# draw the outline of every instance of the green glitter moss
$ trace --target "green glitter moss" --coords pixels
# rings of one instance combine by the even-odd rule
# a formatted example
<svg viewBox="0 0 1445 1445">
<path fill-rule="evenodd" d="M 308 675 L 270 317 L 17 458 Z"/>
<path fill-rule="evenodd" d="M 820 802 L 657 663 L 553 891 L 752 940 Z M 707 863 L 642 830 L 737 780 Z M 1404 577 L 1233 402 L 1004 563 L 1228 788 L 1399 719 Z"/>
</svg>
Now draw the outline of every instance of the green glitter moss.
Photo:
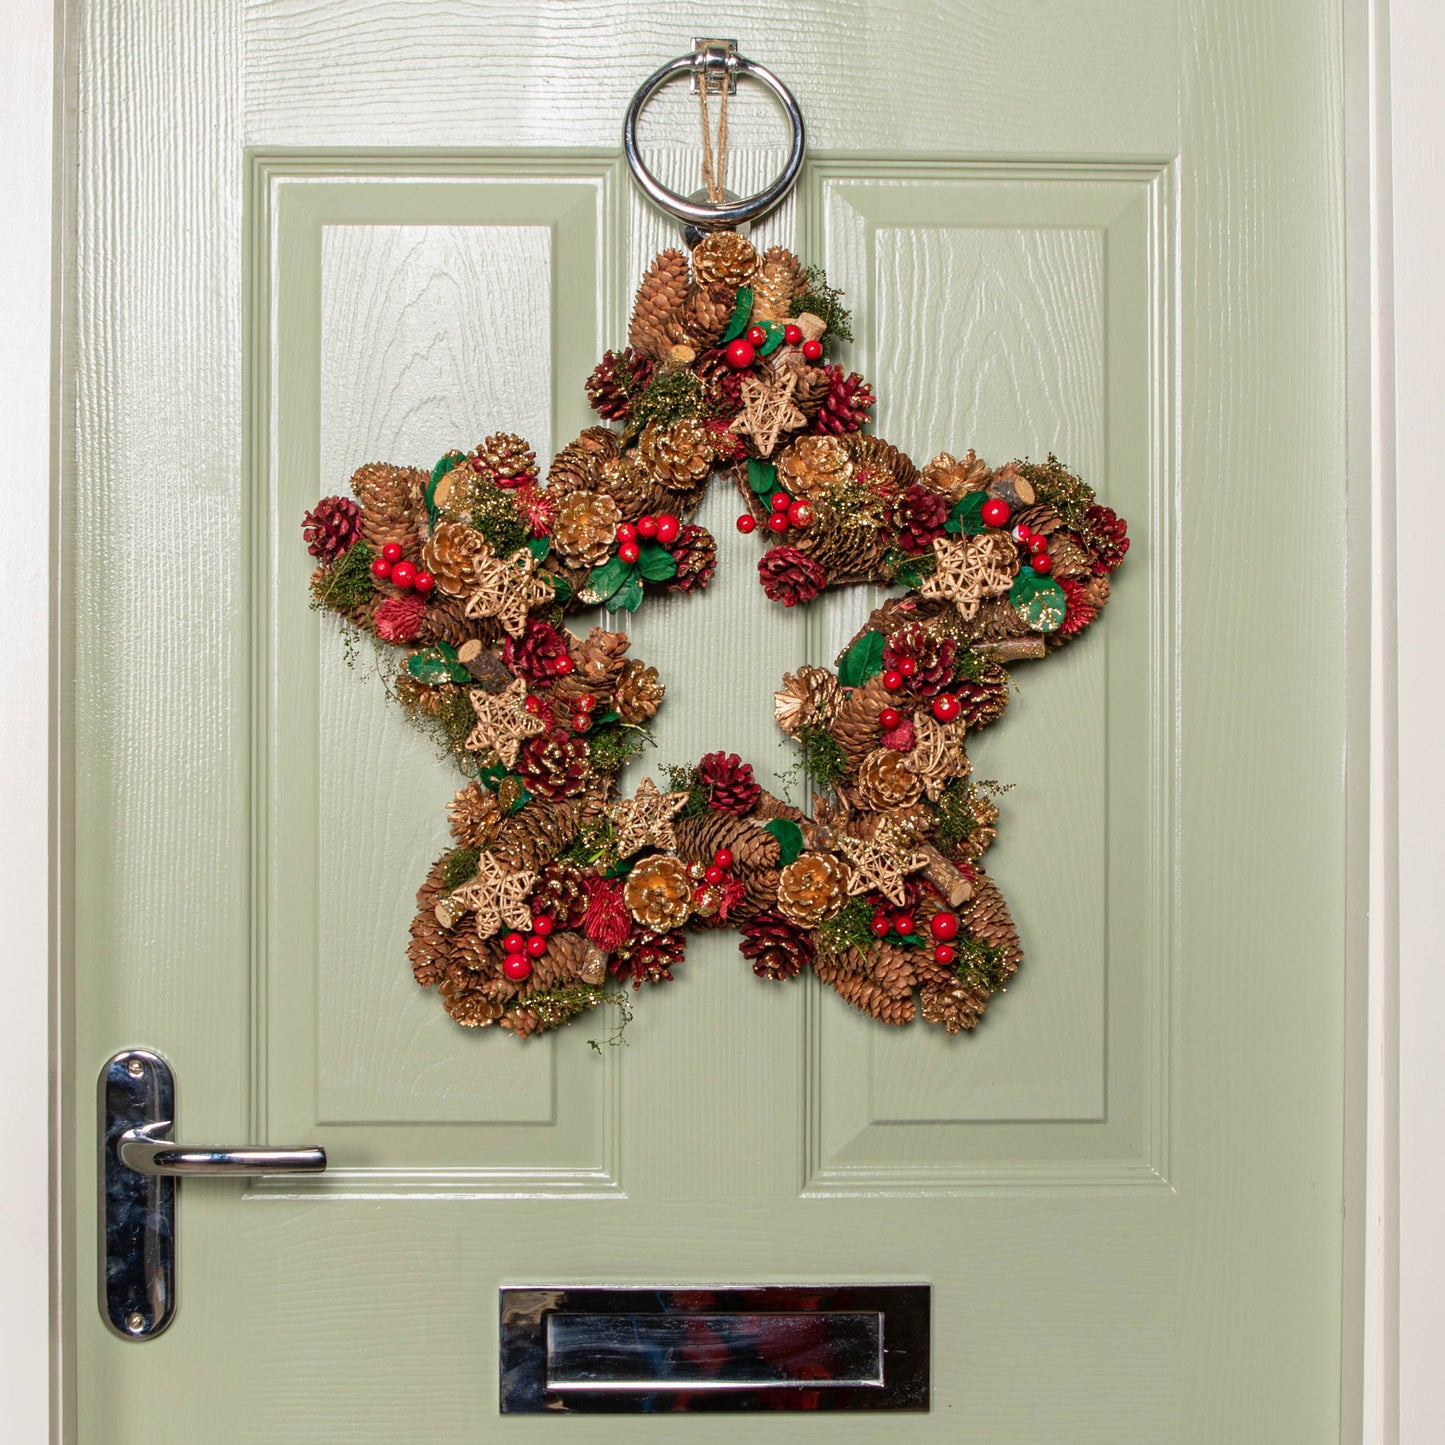
<svg viewBox="0 0 1445 1445">
<path fill-rule="evenodd" d="M 955 973 L 962 983 L 970 987 L 995 992 L 1003 986 L 1009 976 L 1005 949 L 990 946 L 964 933 L 959 933 L 953 942 L 956 953 Z"/>
<path fill-rule="evenodd" d="M 823 951 L 834 954 L 841 954 L 852 948 L 865 949 L 875 941 L 871 931 L 872 909 L 863 897 L 855 897 L 850 900 L 836 917 L 822 924 L 817 930 L 818 942 Z"/>
<path fill-rule="evenodd" d="M 917 587 L 937 570 L 938 562 L 937 555 L 931 548 L 918 555 L 910 555 L 898 549 L 889 549 L 883 557 L 883 567 L 890 580 L 895 584 L 910 588 Z"/>
<path fill-rule="evenodd" d="M 442 890 L 449 892 L 461 886 L 475 876 L 479 864 L 480 849 L 459 847 L 448 854 L 442 877 Z"/>
<path fill-rule="evenodd" d="M 371 599 L 374 590 L 371 568 L 374 555 L 365 541 L 357 541 L 347 552 L 324 570 L 312 585 L 314 604 L 345 613 L 363 605 Z"/>
<path fill-rule="evenodd" d="M 541 1020 L 537 1032 L 546 1032 L 570 1023 L 573 1019 L 603 1001 L 604 993 L 602 988 L 578 982 L 566 984 L 537 992 L 517 1001 L 515 1008 L 533 1013 Z"/>
<path fill-rule="evenodd" d="M 481 489 L 473 505 L 472 524 L 482 534 L 497 557 L 508 557 L 525 545 L 530 535 L 530 528 L 510 497 L 501 489 Z"/>
<path fill-rule="evenodd" d="M 798 731 L 797 740 L 803 750 L 806 770 L 813 779 L 830 787 L 842 779 L 846 771 L 846 764 L 841 747 L 835 738 L 824 728 L 816 726 L 805 726 Z"/>
<path fill-rule="evenodd" d="M 684 369 L 672 372 L 661 372 L 654 376 L 646 390 L 632 402 L 631 429 L 638 430 L 650 423 L 662 427 L 684 419 L 700 415 L 702 408 L 702 383 L 692 371 Z"/>
<path fill-rule="evenodd" d="M 626 764 L 652 742 L 650 735 L 645 729 L 636 726 L 608 725 L 586 736 L 591 764 L 594 770 L 609 776 L 619 773 Z"/>
<path fill-rule="evenodd" d="M 1094 490 L 1066 468 L 1051 452 L 1045 464 L 1036 464 L 1023 462 L 1015 463 L 1018 471 L 1033 485 L 1038 499 L 1054 510 L 1066 525 L 1076 531 L 1083 530 L 1086 510 L 1095 500 Z"/>
<path fill-rule="evenodd" d="M 668 779 L 669 790 L 673 792 L 686 792 L 689 797 L 678 815 L 686 819 L 696 818 L 706 813 L 708 809 L 707 793 L 700 785 L 697 768 L 693 766 L 667 765 L 663 770 Z"/>
<path fill-rule="evenodd" d="M 808 312 L 820 317 L 827 325 L 827 337 L 849 343 L 854 339 L 851 327 L 851 312 L 842 303 L 842 291 L 829 285 L 823 267 L 807 266 L 804 272 L 804 291 L 793 301 L 792 314 L 796 316 Z"/>
</svg>

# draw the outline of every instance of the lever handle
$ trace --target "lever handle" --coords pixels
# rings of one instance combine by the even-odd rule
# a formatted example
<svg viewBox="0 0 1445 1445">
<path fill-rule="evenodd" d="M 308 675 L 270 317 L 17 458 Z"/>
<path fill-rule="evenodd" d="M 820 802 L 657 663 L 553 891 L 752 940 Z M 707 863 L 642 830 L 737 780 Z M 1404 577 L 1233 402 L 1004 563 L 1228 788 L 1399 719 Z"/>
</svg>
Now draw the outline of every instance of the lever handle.
<svg viewBox="0 0 1445 1445">
<path fill-rule="evenodd" d="M 184 1145 L 156 1135 L 162 1134 L 170 1128 L 169 1120 L 129 1129 L 117 1139 L 116 1150 L 122 1164 L 141 1174 L 163 1177 L 178 1177 L 214 1175 L 249 1175 L 273 1173 L 308 1173 L 324 1171 L 327 1163 L 324 1148 L 306 1147 L 290 1149 L 247 1146 L 227 1147 Z"/>
</svg>

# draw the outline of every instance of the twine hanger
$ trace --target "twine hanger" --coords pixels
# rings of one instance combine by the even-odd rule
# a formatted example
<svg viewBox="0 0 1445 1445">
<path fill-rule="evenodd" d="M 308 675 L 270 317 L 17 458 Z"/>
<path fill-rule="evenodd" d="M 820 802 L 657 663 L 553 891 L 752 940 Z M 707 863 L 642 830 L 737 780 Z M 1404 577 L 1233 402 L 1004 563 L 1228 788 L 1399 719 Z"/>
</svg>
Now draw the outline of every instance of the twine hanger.
<svg viewBox="0 0 1445 1445">
<path fill-rule="evenodd" d="M 704 63 L 698 87 L 698 91 L 703 150 L 702 159 L 702 174 L 709 201 L 716 206 L 725 202 L 725 175 L 728 132 L 728 99 L 729 95 L 728 72 L 725 63 L 722 70 L 721 101 L 715 154 L 712 140 L 708 99 L 710 72 Z M 699 47 L 699 52 L 705 55 L 710 53 L 710 47 L 725 45 L 719 40 L 706 40 Z"/>
</svg>

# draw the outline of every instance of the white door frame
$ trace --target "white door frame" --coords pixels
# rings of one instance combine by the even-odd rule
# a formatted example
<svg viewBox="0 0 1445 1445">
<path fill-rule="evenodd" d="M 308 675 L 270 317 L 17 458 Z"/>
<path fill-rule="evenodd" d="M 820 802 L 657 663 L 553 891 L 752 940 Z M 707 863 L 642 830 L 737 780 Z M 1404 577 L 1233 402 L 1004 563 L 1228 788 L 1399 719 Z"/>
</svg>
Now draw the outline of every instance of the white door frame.
<svg viewBox="0 0 1445 1445">
<path fill-rule="evenodd" d="M 1370 396 L 1355 429 L 1354 459 L 1372 478 L 1371 929 L 1366 1116 L 1354 1133 L 1365 1141 L 1363 1252 L 1351 1286 L 1364 1311 L 1363 1350 L 1345 1369 L 1363 1384 L 1363 1445 L 1415 1445 L 1433 1437 L 1445 1412 L 1445 1240 L 1435 1222 L 1445 1184 L 1445 1097 L 1439 1086 L 1445 979 L 1434 942 L 1445 935 L 1445 881 L 1433 876 L 1445 799 L 1445 761 L 1438 746 L 1445 695 L 1438 671 L 1436 539 L 1445 538 L 1445 409 L 1439 394 L 1445 326 L 1445 272 L 1436 256 L 1445 226 L 1445 189 L 1438 138 L 1445 137 L 1445 98 L 1437 79 L 1445 59 L 1445 7 L 1436 0 L 1343 0 L 1347 24 L 1354 379 Z M 60 654 L 56 543 L 62 524 L 58 479 L 63 402 L 59 391 L 67 196 L 55 188 L 70 137 L 64 0 L 5 0 L 0 46 L 0 151 L 6 162 L 8 222 L 0 231 L 0 437 L 5 471 L 0 586 L 7 612 L 0 636 L 0 748 L 6 779 L 4 827 L 0 831 L 0 911 L 6 942 L 0 963 L 7 1017 L 7 1189 L 0 1194 L 0 1230 L 8 1260 L 0 1281 L 0 1435 L 20 1442 L 58 1438 L 59 1360 L 53 1336 L 52 1183 L 60 1153 L 49 1138 L 59 1012 L 51 1007 L 60 914 L 56 899 L 65 816 L 58 688 L 68 668 Z"/>
</svg>

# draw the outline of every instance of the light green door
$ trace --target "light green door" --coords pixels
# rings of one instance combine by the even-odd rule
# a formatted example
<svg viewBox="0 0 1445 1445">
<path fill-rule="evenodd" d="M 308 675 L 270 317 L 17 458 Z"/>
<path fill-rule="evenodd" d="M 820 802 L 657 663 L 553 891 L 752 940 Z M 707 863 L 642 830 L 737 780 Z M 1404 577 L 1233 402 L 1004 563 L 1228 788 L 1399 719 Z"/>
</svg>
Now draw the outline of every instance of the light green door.
<svg viewBox="0 0 1445 1445">
<path fill-rule="evenodd" d="M 79 108 L 70 467 L 75 769 L 67 1371 L 76 1439 L 91 1442 L 735 1439 L 738 1418 L 505 1420 L 496 1413 L 498 1284 L 927 1281 L 934 1287 L 931 1413 L 748 1418 L 754 1440 L 1320 1444 L 1352 1429 L 1339 1361 L 1354 1328 L 1344 1302 L 1346 977 L 1357 947 L 1359 857 L 1346 838 L 1346 495 L 1341 14 L 1312 0 L 1128 0 L 676 6 L 94 0 L 74 6 Z M 974 1037 L 883 1031 L 815 987 L 765 988 L 722 936 L 701 936 L 676 984 L 646 997 L 625 1049 L 589 1050 L 587 1024 L 530 1043 L 458 1030 L 411 981 L 403 953 L 413 888 L 438 850 L 453 779 L 306 609 L 300 511 L 373 458 L 422 463 L 502 428 L 554 449 L 588 421 L 581 382 L 603 348 L 621 341 L 630 286 L 675 228 L 638 201 L 617 152 L 622 111 L 639 81 L 703 30 L 729 36 L 792 85 L 810 122 L 811 157 L 795 197 L 757 235 L 823 260 L 860 320 L 851 362 L 878 385 L 877 430 L 922 460 L 941 450 L 1070 459 L 1131 520 L 1136 543 L 1099 633 L 1018 679 L 1011 715 L 975 748 L 977 774 L 1013 782 L 992 867 L 1023 932 L 1028 963 Z M 158 1049 L 177 1069 L 180 1132 L 199 1142 L 323 1143 L 333 1167 L 314 1179 L 190 1183 L 179 1204 L 179 1316 L 153 1343 L 110 1336 L 96 1312 L 93 1082 L 104 1059 L 128 1044 Z M 764 605 L 720 487 L 703 511 L 723 554 L 711 591 L 643 609 L 635 648 L 668 679 L 657 762 L 723 747 L 783 772 L 769 694 L 785 669 L 830 658 L 877 598 L 839 595 L 804 618 Z M 781 164 L 779 127 L 745 91 L 732 116 L 735 189 L 752 191 Z M 682 94 L 656 105 L 664 179 L 696 185 L 696 113 Z"/>
</svg>

